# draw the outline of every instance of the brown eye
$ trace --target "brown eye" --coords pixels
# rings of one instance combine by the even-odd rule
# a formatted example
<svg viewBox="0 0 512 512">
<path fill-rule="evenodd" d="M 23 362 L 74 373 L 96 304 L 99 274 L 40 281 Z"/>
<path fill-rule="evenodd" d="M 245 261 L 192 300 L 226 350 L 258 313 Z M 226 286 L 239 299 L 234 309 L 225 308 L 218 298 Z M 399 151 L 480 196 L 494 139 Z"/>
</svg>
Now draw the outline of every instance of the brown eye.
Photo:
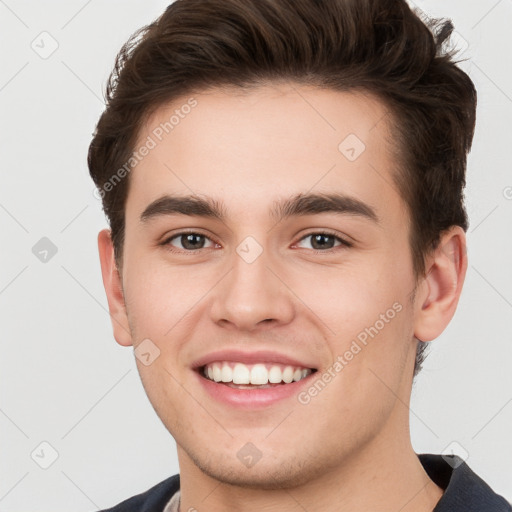
<svg viewBox="0 0 512 512">
<path fill-rule="evenodd" d="M 311 239 L 310 243 L 313 250 L 326 250 L 333 249 L 340 246 L 349 247 L 352 245 L 340 237 L 328 232 L 319 232 L 317 233 L 311 233 L 302 238 L 299 242 L 300 243 L 305 240 Z M 336 242 L 339 242 L 336 246 Z"/>
<path fill-rule="evenodd" d="M 202 234 L 194 232 L 183 232 L 174 235 L 166 240 L 162 245 L 168 245 L 174 248 L 190 252 L 196 250 L 205 248 L 205 244 L 208 240 L 213 243 L 209 238 Z M 177 246 L 172 242 L 176 242 L 180 245 Z"/>
</svg>

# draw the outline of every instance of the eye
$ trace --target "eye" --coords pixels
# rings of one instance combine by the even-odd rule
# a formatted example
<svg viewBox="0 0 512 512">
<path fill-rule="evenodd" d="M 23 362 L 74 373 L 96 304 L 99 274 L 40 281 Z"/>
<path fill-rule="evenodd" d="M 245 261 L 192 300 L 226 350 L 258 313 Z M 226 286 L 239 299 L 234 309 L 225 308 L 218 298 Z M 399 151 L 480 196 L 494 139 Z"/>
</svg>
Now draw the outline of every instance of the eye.
<svg viewBox="0 0 512 512">
<path fill-rule="evenodd" d="M 333 249 L 340 246 L 346 247 L 350 247 L 353 245 L 351 243 L 336 235 L 330 232 L 313 232 L 301 238 L 298 244 L 305 240 L 311 239 L 311 245 L 314 250 L 326 250 Z M 337 246 L 333 244 L 340 242 Z"/>
<path fill-rule="evenodd" d="M 184 232 L 180 232 L 164 240 L 161 245 L 178 249 L 182 252 L 195 252 L 196 250 L 215 247 L 216 243 L 205 235 L 197 232 L 189 231 Z M 296 246 L 306 240 L 311 238 L 311 245 L 313 250 L 319 250 L 323 252 L 333 249 L 340 246 L 345 247 L 352 247 L 351 243 L 333 233 L 321 231 L 323 232 L 313 232 L 306 235 L 300 239 Z M 208 242 L 212 243 L 209 247 L 205 244 Z"/>
<path fill-rule="evenodd" d="M 216 243 L 209 238 L 205 235 L 195 232 L 180 232 L 168 238 L 162 242 L 162 245 L 167 246 L 176 247 L 176 248 L 186 252 L 192 252 L 198 249 L 209 248 L 205 246 L 205 242 L 209 241 L 213 244 L 209 247 L 214 247 Z M 174 245 L 173 241 L 175 241 L 180 245 L 178 246 Z"/>
</svg>

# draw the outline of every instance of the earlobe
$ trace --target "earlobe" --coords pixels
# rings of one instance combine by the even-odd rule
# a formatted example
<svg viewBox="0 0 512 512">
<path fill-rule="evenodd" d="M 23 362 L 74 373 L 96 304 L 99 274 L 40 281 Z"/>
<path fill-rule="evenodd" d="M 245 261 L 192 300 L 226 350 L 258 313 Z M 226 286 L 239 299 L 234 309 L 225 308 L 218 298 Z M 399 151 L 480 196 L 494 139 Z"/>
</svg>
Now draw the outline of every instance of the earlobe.
<svg viewBox="0 0 512 512">
<path fill-rule="evenodd" d="M 442 333 L 454 315 L 460 296 L 467 268 L 466 240 L 464 230 L 459 226 L 454 226 L 442 234 L 437 248 L 429 257 L 427 274 L 423 280 L 422 287 L 424 293 L 418 295 L 417 309 L 415 320 L 415 338 L 424 341 L 431 341 Z"/>
<path fill-rule="evenodd" d="M 132 345 L 132 340 L 129 327 L 124 298 L 121 278 L 115 262 L 114 252 L 110 230 L 104 229 L 98 233 L 98 246 L 102 275 L 103 282 L 107 297 L 108 305 L 115 339 L 121 346 L 128 346 Z"/>
</svg>

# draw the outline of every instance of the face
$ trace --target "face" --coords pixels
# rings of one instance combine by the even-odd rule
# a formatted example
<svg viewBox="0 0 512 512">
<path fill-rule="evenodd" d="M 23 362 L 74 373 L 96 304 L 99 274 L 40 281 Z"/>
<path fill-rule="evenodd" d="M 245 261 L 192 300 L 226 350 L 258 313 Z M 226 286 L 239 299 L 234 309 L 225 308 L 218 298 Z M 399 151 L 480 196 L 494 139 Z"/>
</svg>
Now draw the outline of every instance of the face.
<svg viewBox="0 0 512 512">
<path fill-rule="evenodd" d="M 409 214 L 392 180 L 396 160 L 390 150 L 393 135 L 385 107 L 373 96 L 285 84 L 241 92 L 214 90 L 183 98 L 157 111 L 141 131 L 138 146 L 155 143 L 130 174 L 122 278 L 128 335 L 118 326 L 116 338 L 121 344 L 133 344 L 144 356 L 136 360 L 145 390 L 159 417 L 177 442 L 181 467 L 194 467 L 219 480 L 245 486 L 273 488 L 309 481 L 337 468 L 348 468 L 356 455 L 394 449 L 407 428 L 409 398 L 416 345 L 414 334 L 417 307 L 412 299 L 414 279 L 409 241 Z M 193 195 L 196 202 L 175 200 Z M 175 114 L 171 129 L 165 124 Z"/>
</svg>

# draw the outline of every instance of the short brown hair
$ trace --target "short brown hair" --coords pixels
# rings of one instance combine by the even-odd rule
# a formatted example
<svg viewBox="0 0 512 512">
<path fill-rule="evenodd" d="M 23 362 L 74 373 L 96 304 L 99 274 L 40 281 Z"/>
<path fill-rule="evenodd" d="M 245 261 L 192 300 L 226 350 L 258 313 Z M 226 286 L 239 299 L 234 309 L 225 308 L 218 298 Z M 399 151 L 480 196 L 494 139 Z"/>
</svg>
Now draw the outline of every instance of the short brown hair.
<svg viewBox="0 0 512 512">
<path fill-rule="evenodd" d="M 361 90 L 378 96 L 390 111 L 399 150 L 398 167 L 394 179 L 411 217 L 410 244 L 416 278 L 425 274 L 425 255 L 437 246 L 442 232 L 455 224 L 467 231 L 468 221 L 463 198 L 467 154 L 470 150 L 475 126 L 476 92 L 471 79 L 459 68 L 445 45 L 454 27 L 449 20 L 424 20 L 402 0 L 175 0 L 158 19 L 133 34 L 119 52 L 106 91 L 107 106 L 99 120 L 88 154 L 89 171 L 102 197 L 104 210 L 110 223 L 117 264 L 121 269 L 125 222 L 125 205 L 130 179 L 112 180 L 118 170 L 130 160 L 140 129 L 151 113 L 164 104 L 193 91 L 229 86 L 245 89 L 275 81 L 287 81 L 341 91 Z M 414 376 L 420 371 L 427 343 L 418 342 Z"/>
</svg>

